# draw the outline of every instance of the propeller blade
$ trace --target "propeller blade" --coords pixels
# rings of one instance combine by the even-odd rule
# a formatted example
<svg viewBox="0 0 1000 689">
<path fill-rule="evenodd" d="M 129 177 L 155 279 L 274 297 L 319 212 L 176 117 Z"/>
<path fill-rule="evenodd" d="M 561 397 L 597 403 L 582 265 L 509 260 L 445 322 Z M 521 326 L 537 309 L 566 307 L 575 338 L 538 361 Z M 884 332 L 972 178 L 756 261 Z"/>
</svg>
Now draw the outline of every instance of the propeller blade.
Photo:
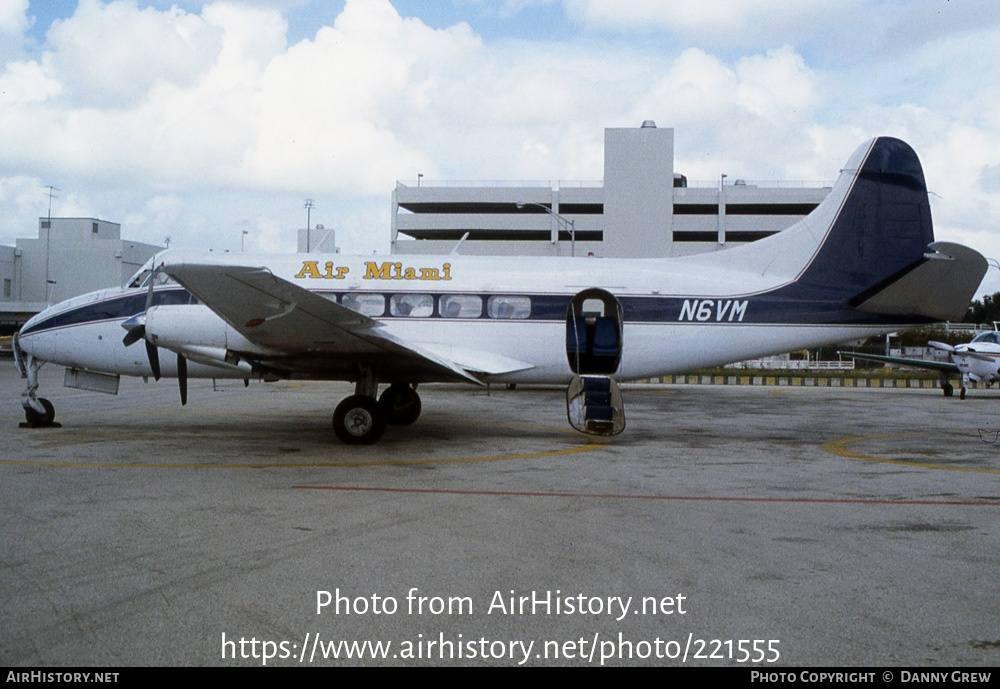
<svg viewBox="0 0 1000 689">
<path fill-rule="evenodd" d="M 145 311 L 148 311 L 152 305 L 153 299 L 153 292 L 159 268 L 154 266 L 154 267 L 149 277 L 147 298 L 146 300 Z"/>
<path fill-rule="evenodd" d="M 161 377 L 161 372 L 158 355 L 158 351 L 156 346 L 147 341 L 146 341 L 145 345 L 150 367 L 154 377 L 154 380 L 158 381 Z"/>
<path fill-rule="evenodd" d="M 944 351 L 951 353 L 955 353 L 955 347 L 948 344 L 936 341 L 928 341 L 929 346 L 939 350 Z"/>
<path fill-rule="evenodd" d="M 187 363 L 185 357 L 178 353 L 177 358 L 177 367 L 179 388 L 182 406 L 187 404 Z"/>
</svg>

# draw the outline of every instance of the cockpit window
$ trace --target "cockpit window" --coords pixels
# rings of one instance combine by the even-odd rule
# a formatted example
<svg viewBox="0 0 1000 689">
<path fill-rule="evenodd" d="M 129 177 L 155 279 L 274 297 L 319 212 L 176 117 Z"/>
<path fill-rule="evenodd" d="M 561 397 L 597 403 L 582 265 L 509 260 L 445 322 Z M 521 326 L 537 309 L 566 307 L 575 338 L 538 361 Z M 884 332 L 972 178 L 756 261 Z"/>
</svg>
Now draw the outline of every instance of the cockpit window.
<svg viewBox="0 0 1000 689">
<path fill-rule="evenodd" d="M 992 343 L 996 344 L 1000 343 L 1000 333 L 994 331 L 990 331 L 979 334 L 971 342 L 979 342 Z"/>
<path fill-rule="evenodd" d="M 143 269 L 132 278 L 128 285 L 129 288 L 137 288 L 144 287 L 148 288 L 149 284 L 149 280 L 154 271 L 147 269 Z M 156 281 L 154 286 L 158 286 L 170 284 L 176 284 L 174 280 L 161 271 L 155 273 L 155 279 Z"/>
</svg>

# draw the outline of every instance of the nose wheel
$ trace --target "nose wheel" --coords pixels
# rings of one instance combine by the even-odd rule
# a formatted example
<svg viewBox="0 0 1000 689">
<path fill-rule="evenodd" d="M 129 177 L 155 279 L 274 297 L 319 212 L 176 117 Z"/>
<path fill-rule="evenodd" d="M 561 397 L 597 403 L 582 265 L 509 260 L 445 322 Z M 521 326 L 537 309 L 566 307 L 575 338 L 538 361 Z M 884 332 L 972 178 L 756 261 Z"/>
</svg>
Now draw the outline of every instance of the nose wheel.
<svg viewBox="0 0 1000 689">
<path fill-rule="evenodd" d="M 48 399 L 42 398 L 36 398 L 35 400 L 44 410 L 40 412 L 31 406 L 24 406 L 26 420 L 29 426 L 34 427 L 43 427 L 50 426 L 54 423 L 55 412 L 53 404 Z"/>
</svg>

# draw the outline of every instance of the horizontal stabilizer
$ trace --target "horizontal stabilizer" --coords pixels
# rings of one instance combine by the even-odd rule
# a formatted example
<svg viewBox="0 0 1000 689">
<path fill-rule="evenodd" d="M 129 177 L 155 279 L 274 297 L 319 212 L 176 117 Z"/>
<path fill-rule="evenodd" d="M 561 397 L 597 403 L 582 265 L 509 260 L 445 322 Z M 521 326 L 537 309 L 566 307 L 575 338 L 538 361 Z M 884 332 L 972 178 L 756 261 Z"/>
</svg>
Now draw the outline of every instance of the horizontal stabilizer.
<svg viewBox="0 0 1000 689">
<path fill-rule="evenodd" d="M 934 252 L 925 254 L 925 260 L 879 288 L 872 294 L 865 294 L 863 300 L 855 306 L 860 310 L 880 314 L 910 314 L 924 316 L 940 320 L 962 320 L 975 293 L 988 267 L 986 260 L 977 252 L 961 245 L 945 242 L 934 242 L 928 246 Z"/>
</svg>

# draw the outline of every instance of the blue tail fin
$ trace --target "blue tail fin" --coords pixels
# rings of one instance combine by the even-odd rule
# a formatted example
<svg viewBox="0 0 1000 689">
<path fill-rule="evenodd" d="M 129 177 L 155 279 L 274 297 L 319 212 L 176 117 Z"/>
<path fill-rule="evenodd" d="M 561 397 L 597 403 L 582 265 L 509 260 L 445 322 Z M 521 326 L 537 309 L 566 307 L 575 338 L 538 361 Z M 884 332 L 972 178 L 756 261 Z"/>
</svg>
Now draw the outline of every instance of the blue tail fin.
<svg viewBox="0 0 1000 689">
<path fill-rule="evenodd" d="M 850 187 L 846 194 L 822 244 L 799 278 L 800 285 L 838 294 L 854 301 L 892 281 L 923 262 L 934 237 L 926 186 L 920 162 L 912 148 L 898 139 L 883 137 L 870 142 L 856 170 Z M 857 159 L 856 153 L 849 165 Z"/>
<path fill-rule="evenodd" d="M 987 269 L 986 261 L 977 253 L 959 245 L 935 243 L 926 183 L 918 157 L 909 145 L 898 139 L 881 136 L 856 152 L 844 172 L 850 187 L 841 196 L 840 204 L 817 250 L 800 274 L 793 289 L 796 296 L 837 302 L 872 313 L 921 316 L 936 319 L 961 318 Z M 837 203 L 833 192 L 829 201 Z"/>
</svg>

